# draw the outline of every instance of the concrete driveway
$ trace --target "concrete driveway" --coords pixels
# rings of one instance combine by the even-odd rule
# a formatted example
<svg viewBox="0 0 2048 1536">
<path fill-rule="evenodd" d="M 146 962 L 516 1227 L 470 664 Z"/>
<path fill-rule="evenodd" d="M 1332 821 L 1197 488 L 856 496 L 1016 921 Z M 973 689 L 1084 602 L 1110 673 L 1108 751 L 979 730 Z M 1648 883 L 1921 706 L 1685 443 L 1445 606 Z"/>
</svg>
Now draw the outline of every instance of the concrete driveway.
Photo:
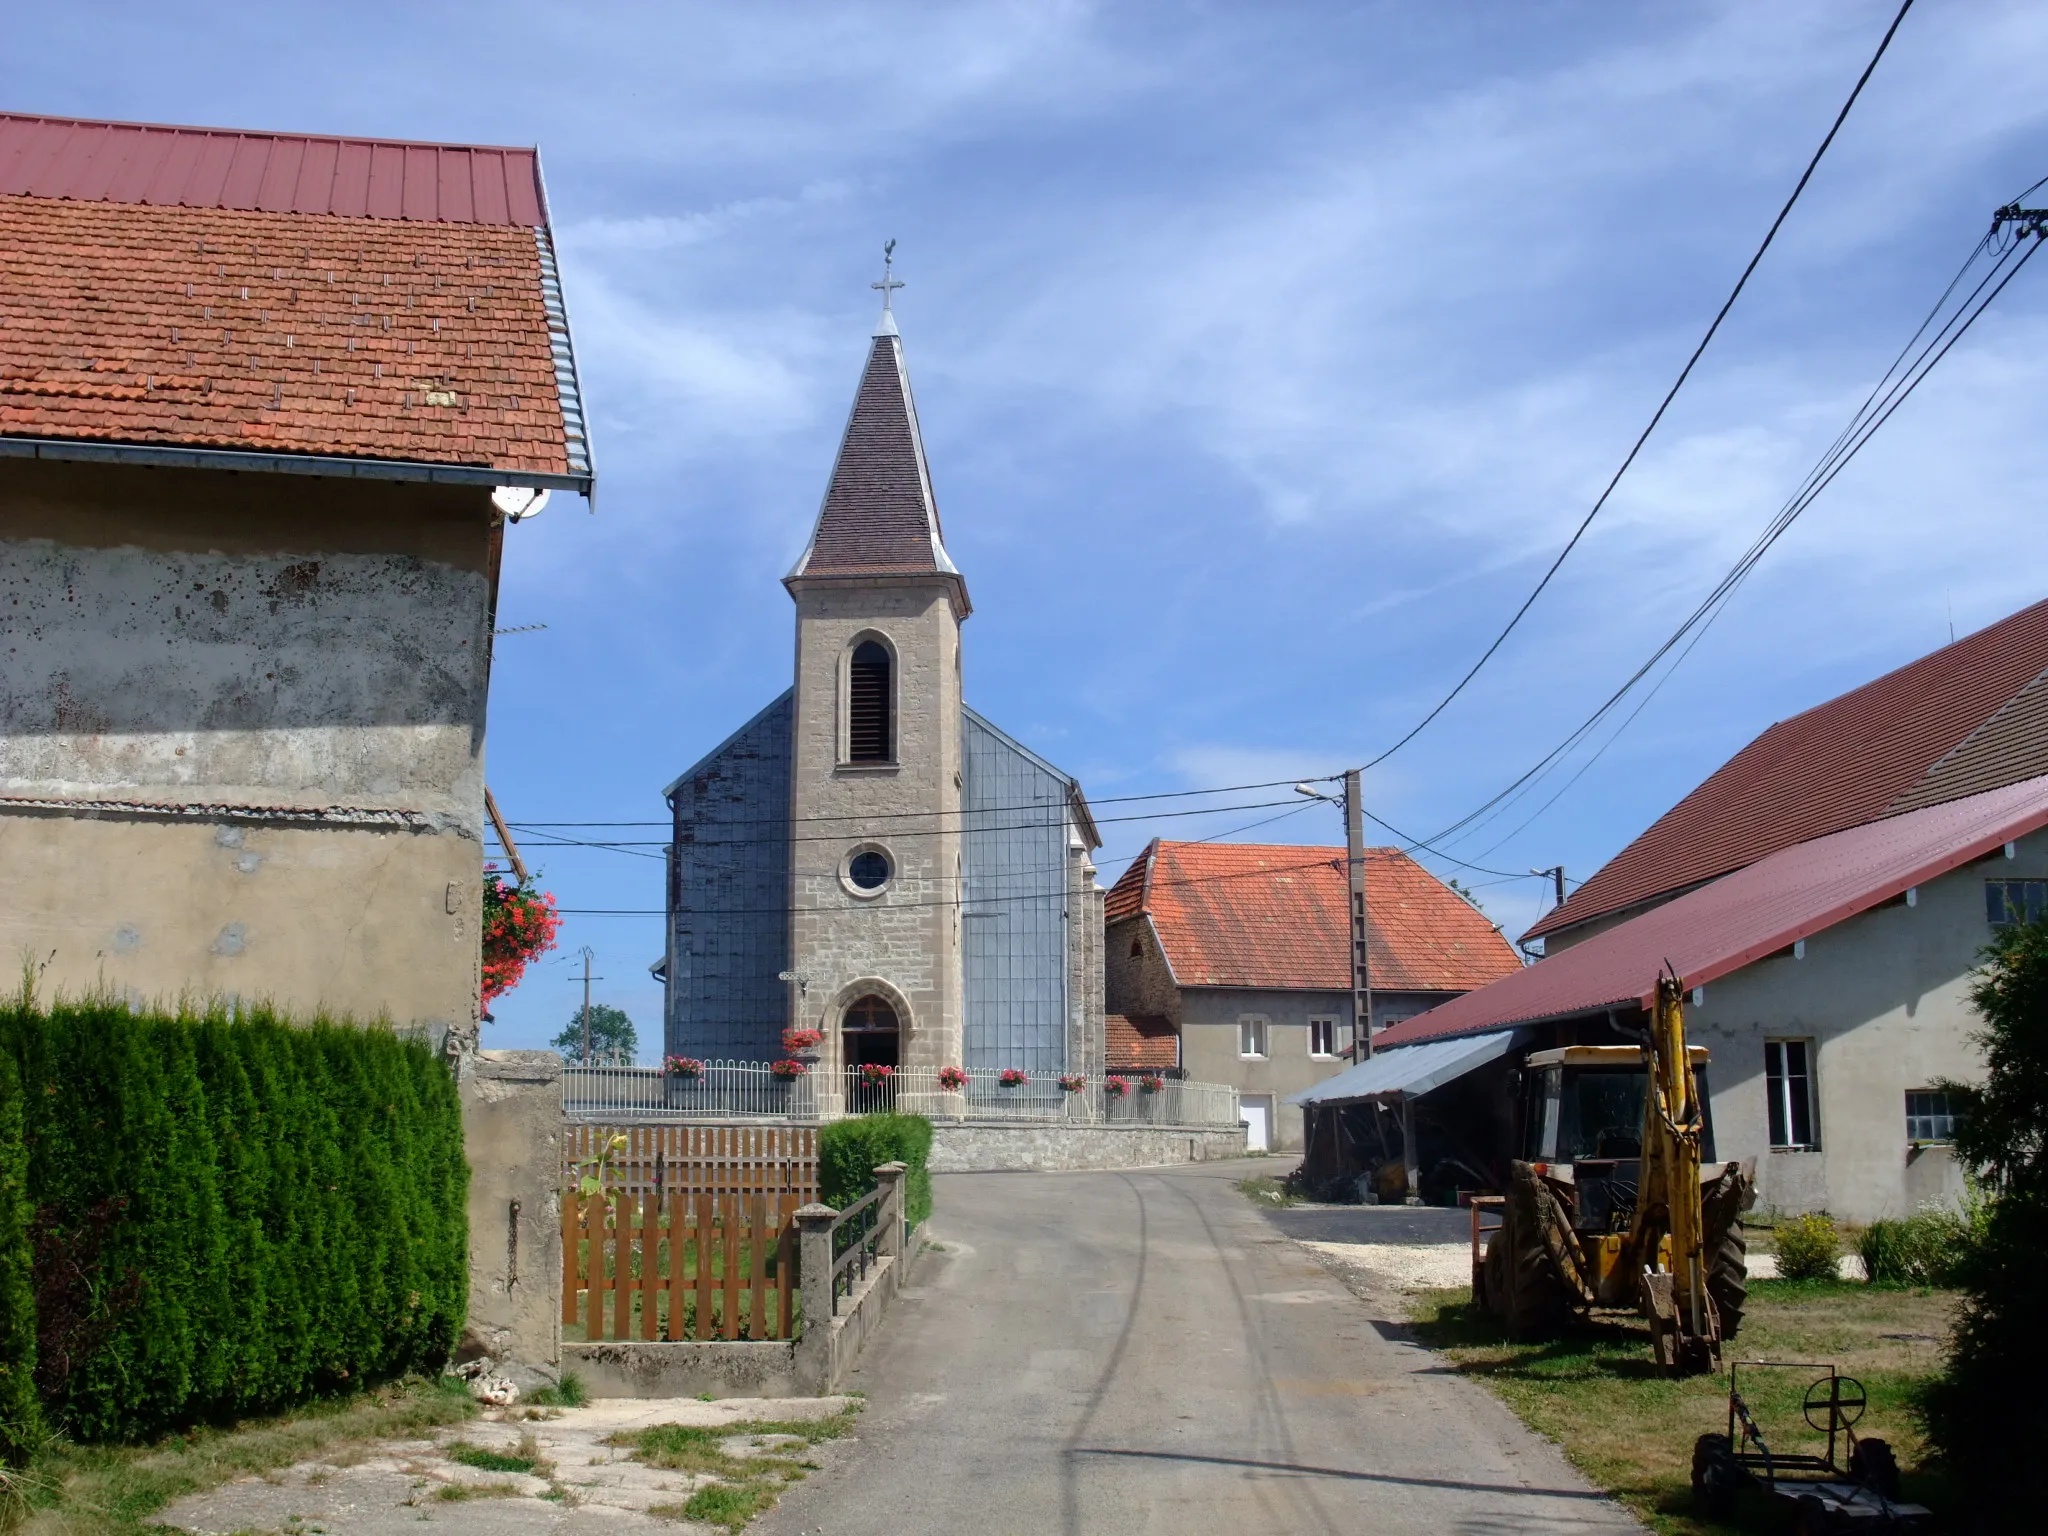
<svg viewBox="0 0 2048 1536">
<path fill-rule="evenodd" d="M 1355 1293 L 1239 1194 L 1234 1181 L 1270 1162 L 1122 1173 L 942 1175 L 930 1251 L 847 1385 L 871 1399 L 855 1439 L 825 1447 L 824 1466 L 754 1528 L 775 1535 L 873 1536 L 970 1530 L 977 1536 L 1175 1536 L 1393 1532 L 1539 1535 L 1641 1530 L 1478 1386 L 1451 1375 L 1434 1355 L 1402 1339 L 1393 1301 Z"/>
</svg>

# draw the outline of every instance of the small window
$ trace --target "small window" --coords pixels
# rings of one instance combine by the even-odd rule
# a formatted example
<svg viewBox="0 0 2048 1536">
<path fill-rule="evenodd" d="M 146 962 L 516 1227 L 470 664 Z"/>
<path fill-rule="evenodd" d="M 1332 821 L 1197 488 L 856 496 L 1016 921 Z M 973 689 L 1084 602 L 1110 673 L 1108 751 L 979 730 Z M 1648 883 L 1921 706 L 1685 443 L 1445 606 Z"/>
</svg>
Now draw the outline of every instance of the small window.
<svg viewBox="0 0 2048 1536">
<path fill-rule="evenodd" d="M 1240 1019 L 1240 1056 L 1247 1059 L 1262 1059 L 1268 1057 L 1268 1023 L 1263 1017 L 1247 1016 Z"/>
<path fill-rule="evenodd" d="M 1986 899 L 1987 919 L 1992 926 L 1999 927 L 2036 921 L 2048 912 L 2048 880 L 2013 879 L 1986 881 Z"/>
<path fill-rule="evenodd" d="M 891 762 L 894 748 L 893 735 L 891 658 L 886 646 L 869 639 L 854 648 L 849 665 L 848 757 L 851 762 Z"/>
<path fill-rule="evenodd" d="M 1130 945 L 1129 954 L 1131 958 L 1141 958 L 1143 953 L 1142 940 L 1134 937 Z"/>
<path fill-rule="evenodd" d="M 1815 1123 L 1811 1040 L 1772 1040 L 1766 1042 L 1767 1113 L 1769 1141 L 1774 1150 L 1816 1150 L 1818 1145 Z"/>
<path fill-rule="evenodd" d="M 1335 1018 L 1313 1018 L 1308 1021 L 1308 1040 L 1310 1056 L 1316 1058 L 1333 1058 L 1336 1054 L 1337 1024 Z"/>
<path fill-rule="evenodd" d="M 1948 1143 L 1954 1139 L 1955 1117 L 1947 1093 L 1931 1090 L 1910 1090 L 1905 1093 L 1908 1142 L 1915 1144 Z"/>
</svg>

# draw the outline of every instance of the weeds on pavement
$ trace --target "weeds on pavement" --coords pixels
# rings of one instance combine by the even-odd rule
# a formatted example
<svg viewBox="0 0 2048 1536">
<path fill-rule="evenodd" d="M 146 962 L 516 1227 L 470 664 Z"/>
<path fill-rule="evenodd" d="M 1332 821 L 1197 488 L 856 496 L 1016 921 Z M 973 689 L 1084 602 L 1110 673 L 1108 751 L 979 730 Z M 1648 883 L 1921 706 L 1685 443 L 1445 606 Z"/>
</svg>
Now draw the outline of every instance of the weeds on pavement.
<svg viewBox="0 0 2048 1536">
<path fill-rule="evenodd" d="M 658 1468 L 685 1472 L 714 1479 L 695 1490 L 684 1504 L 654 1506 L 649 1512 L 662 1517 L 719 1525 L 736 1532 L 757 1515 L 774 1506 L 782 1486 L 802 1479 L 816 1464 L 797 1457 L 813 1445 L 845 1435 L 852 1429 L 857 1411 L 851 1407 L 829 1418 L 812 1421 L 755 1420 L 714 1427 L 667 1425 L 616 1435 L 611 1443 L 630 1447 L 636 1459 Z M 725 1448 L 734 1439 L 754 1440 L 757 1449 L 737 1456 Z"/>
</svg>

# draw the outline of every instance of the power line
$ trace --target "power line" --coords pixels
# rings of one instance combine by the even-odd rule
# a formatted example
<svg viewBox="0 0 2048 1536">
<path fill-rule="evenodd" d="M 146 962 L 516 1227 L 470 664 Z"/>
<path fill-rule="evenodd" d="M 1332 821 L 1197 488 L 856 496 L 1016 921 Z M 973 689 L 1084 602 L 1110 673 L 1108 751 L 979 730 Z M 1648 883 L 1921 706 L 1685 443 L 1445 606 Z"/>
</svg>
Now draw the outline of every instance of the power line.
<svg viewBox="0 0 2048 1536">
<path fill-rule="evenodd" d="M 1832 444 L 1758 536 L 1687 617 L 1597 709 L 1538 762 L 1500 792 L 1429 840 L 1429 845 L 1474 830 L 1526 793 L 1609 715 L 1629 692 L 1690 634 L 1693 638 L 1666 673 L 1667 679 L 1773 545 L 1835 479 L 1984 313 L 2041 246 L 2044 217 L 2015 207 L 2000 210 L 1991 233 L 1978 243 L 1929 313 Z M 1987 251 L 1995 255 L 1991 266 L 1952 313 L 1936 325 L 1959 287 Z M 1999 232 L 2008 221 L 2022 226 L 2001 245 Z M 1614 734 L 1618 736 L 1641 712 L 1642 704 Z"/>
<path fill-rule="evenodd" d="M 1689 377 L 1808 184 L 1914 2 L 1905 0 L 1791 193 L 1695 349 L 1625 457 L 1567 543 L 1517 610 L 1463 677 L 1430 711 L 1396 742 L 1362 766 L 1371 768 L 1391 757 L 1429 725 L 1453 702 L 1500 649 L 1582 539 L 1646 444 Z"/>
</svg>

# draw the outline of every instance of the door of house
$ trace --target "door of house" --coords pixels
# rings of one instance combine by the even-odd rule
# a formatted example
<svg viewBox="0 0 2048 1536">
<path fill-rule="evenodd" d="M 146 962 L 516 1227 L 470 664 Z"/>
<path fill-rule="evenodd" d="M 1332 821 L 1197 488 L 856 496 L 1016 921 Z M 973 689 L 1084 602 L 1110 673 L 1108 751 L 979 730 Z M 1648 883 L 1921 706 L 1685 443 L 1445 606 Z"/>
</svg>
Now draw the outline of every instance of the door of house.
<svg viewBox="0 0 2048 1536">
<path fill-rule="evenodd" d="M 1247 1127 L 1246 1146 L 1248 1151 L 1267 1151 L 1271 1149 L 1271 1120 L 1272 1102 L 1270 1096 L 1246 1096 L 1240 1098 L 1241 1116 Z"/>
<path fill-rule="evenodd" d="M 894 1071 L 900 1063 L 899 1021 L 893 1008 L 882 998 L 870 995 L 861 998 L 848 1007 L 841 1026 L 847 1105 L 853 1113 L 887 1112 L 895 1107 Z"/>
</svg>

